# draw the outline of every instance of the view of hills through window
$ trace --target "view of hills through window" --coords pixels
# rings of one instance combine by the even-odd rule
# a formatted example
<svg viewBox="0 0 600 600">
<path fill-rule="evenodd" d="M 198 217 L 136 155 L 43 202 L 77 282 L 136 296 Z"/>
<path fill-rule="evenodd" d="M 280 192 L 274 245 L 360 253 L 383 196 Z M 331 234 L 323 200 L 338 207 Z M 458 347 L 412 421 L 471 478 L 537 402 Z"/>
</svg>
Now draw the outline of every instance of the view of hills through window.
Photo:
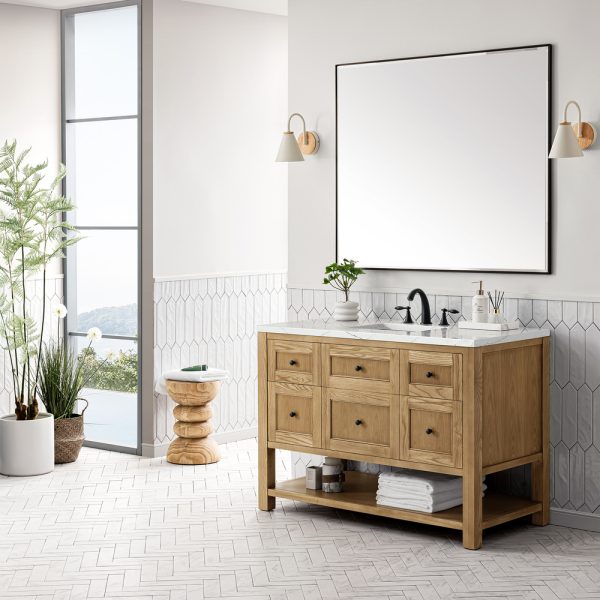
<svg viewBox="0 0 600 600">
<path fill-rule="evenodd" d="M 91 348 L 83 347 L 79 353 L 85 356 L 87 368 L 90 375 L 89 388 L 133 393 L 137 392 L 138 372 L 137 342 L 130 340 L 116 340 L 104 338 L 93 344 Z M 86 331 L 93 327 L 99 327 L 103 333 L 118 332 L 122 335 L 137 336 L 138 304 L 130 304 L 124 306 L 99 308 L 78 315 L 78 323 L 81 330 Z"/>
</svg>

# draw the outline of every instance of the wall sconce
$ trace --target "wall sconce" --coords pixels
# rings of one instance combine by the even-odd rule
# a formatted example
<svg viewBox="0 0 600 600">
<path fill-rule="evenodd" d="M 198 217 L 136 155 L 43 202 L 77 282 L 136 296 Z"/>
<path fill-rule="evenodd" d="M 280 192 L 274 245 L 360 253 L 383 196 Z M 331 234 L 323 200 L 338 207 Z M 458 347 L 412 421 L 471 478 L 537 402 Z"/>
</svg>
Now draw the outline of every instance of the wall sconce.
<svg viewBox="0 0 600 600">
<path fill-rule="evenodd" d="M 314 131 L 306 131 L 305 121 L 302 115 L 298 113 L 294 113 L 289 116 L 287 131 L 284 132 L 276 159 L 276 162 L 293 162 L 304 161 L 303 155 L 312 155 L 318 152 L 320 143 L 318 134 Z M 296 141 L 294 133 L 291 129 L 291 119 L 296 116 L 302 120 L 303 131 Z"/>
<path fill-rule="evenodd" d="M 581 108 L 577 102 L 571 100 L 565 105 L 563 121 L 559 125 L 549 154 L 549 158 L 566 158 L 579 157 L 583 156 L 582 150 L 588 148 L 595 142 L 596 136 L 596 130 L 590 123 L 581 121 Z M 572 104 L 577 108 L 578 114 L 578 119 L 577 124 L 573 125 L 567 120 L 567 113 L 568 107 Z"/>
</svg>

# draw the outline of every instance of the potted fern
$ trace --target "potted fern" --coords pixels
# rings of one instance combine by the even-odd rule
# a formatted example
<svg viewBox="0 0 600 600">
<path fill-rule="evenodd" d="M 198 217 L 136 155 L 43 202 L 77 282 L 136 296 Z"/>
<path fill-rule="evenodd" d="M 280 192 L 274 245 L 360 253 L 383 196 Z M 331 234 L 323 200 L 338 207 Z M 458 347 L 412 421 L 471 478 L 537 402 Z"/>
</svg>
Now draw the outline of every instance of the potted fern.
<svg viewBox="0 0 600 600">
<path fill-rule="evenodd" d="M 341 263 L 333 263 L 325 267 L 325 274 L 323 284 L 330 285 L 344 294 L 344 301 L 338 301 L 334 308 L 333 319 L 340 321 L 354 321 L 358 319 L 359 307 L 359 303 L 349 300 L 349 293 L 352 286 L 357 280 L 359 275 L 364 273 L 364 270 L 356 266 L 357 262 L 356 260 L 343 259 Z"/>
<path fill-rule="evenodd" d="M 12 380 L 12 398 L 14 402 L 14 413 L 0 418 L 0 474 L 22 476 L 42 474 L 52 470 L 54 463 L 54 427 L 52 414 L 40 411 L 39 399 L 40 361 L 46 322 L 46 292 L 47 270 L 51 261 L 62 257 L 66 247 L 77 242 L 79 237 L 65 235 L 76 228 L 62 221 L 62 214 L 73 209 L 73 205 L 57 192 L 66 173 L 62 165 L 56 177 L 45 186 L 47 162 L 31 165 L 26 162 L 29 150 L 18 152 L 16 142 L 6 142 L 0 149 L 0 340 L 9 364 Z M 32 285 L 31 278 L 42 276 L 42 309 L 39 316 L 32 312 Z"/>
</svg>

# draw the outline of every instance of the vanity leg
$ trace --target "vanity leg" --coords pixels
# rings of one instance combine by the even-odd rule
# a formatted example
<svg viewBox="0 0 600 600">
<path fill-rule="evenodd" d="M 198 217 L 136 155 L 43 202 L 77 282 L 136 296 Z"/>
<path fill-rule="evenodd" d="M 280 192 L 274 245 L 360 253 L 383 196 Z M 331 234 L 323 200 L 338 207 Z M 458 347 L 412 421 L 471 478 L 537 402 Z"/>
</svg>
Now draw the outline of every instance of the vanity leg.
<svg viewBox="0 0 600 600">
<path fill-rule="evenodd" d="M 481 444 L 482 416 L 481 408 L 482 394 L 482 357 L 480 349 L 475 349 L 466 355 L 463 363 L 464 389 L 463 404 L 463 546 L 467 549 L 475 550 L 480 548 L 482 544 L 482 527 L 483 513 L 482 490 L 482 448 Z"/>
<path fill-rule="evenodd" d="M 268 448 L 268 405 L 267 372 L 267 334 L 258 332 L 258 433 L 258 504 L 260 510 L 266 511 L 275 509 L 275 498 L 268 496 L 268 489 L 275 486 L 275 450 Z"/>
<path fill-rule="evenodd" d="M 275 483 L 275 450 L 266 447 L 266 444 L 261 444 L 259 448 L 259 466 L 258 489 L 258 502 L 260 510 L 265 511 L 273 510 L 275 507 L 275 498 L 268 496 L 268 489 L 274 487 Z"/>
<path fill-rule="evenodd" d="M 532 481 L 531 496 L 532 500 L 542 502 L 542 510 L 530 516 L 532 524 L 540 526 L 545 526 L 549 524 L 549 471 L 546 457 L 549 451 L 545 451 L 543 460 L 531 465 L 531 475 Z"/>
<path fill-rule="evenodd" d="M 468 476 L 463 476 L 463 546 L 467 549 L 476 550 L 480 548 L 482 544 L 482 491 L 481 478 L 479 481 Z"/>
<path fill-rule="evenodd" d="M 549 356 L 549 338 L 544 338 L 542 350 L 542 439 L 542 460 L 531 465 L 531 499 L 542 503 L 542 510 L 531 516 L 531 522 L 536 525 L 543 526 L 548 525 L 549 521 L 549 508 L 550 502 L 549 479 L 550 475 L 549 470 Z"/>
</svg>

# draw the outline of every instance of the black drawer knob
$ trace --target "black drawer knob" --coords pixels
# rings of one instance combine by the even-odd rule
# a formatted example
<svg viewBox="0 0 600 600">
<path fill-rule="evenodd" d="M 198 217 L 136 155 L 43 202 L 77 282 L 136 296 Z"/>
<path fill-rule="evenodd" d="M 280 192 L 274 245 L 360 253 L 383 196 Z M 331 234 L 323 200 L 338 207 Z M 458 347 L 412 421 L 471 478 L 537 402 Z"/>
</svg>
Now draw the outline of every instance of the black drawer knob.
<svg viewBox="0 0 600 600">
<path fill-rule="evenodd" d="M 362 370 L 362 366 L 360 365 L 356 365 L 354 370 L 358 372 Z"/>
<path fill-rule="evenodd" d="M 363 423 L 362 420 L 358 419 L 354 421 L 356 426 L 359 426 Z"/>
<path fill-rule="evenodd" d="M 427 428 L 425 431 L 427 435 L 431 435 L 433 433 L 433 429 L 431 428 Z"/>
<path fill-rule="evenodd" d="M 293 359 L 289 360 L 289 365 L 292 366 L 296 365 L 297 363 L 297 361 Z"/>
<path fill-rule="evenodd" d="M 430 371 L 427 371 L 426 373 L 426 377 L 429 378 L 433 377 L 434 373 Z"/>
<path fill-rule="evenodd" d="M 291 411 L 289 414 L 289 416 L 293 418 L 294 417 L 296 417 L 297 413 L 295 411 Z"/>
</svg>

